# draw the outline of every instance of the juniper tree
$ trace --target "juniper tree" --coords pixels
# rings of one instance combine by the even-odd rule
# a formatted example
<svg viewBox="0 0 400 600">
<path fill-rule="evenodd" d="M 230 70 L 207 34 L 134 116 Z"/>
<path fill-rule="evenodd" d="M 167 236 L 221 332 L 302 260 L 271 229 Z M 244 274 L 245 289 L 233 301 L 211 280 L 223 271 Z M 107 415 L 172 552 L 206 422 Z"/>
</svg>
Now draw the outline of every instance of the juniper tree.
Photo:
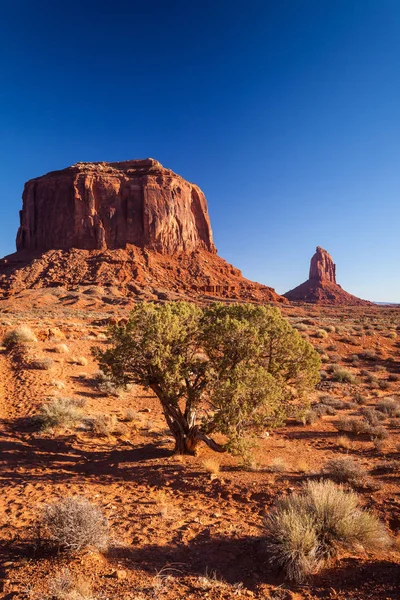
<svg viewBox="0 0 400 600">
<path fill-rule="evenodd" d="M 229 304 L 215 303 L 203 309 L 188 301 L 162 304 L 141 303 L 134 308 L 127 323 L 113 326 L 109 332 L 110 347 L 104 351 L 94 350 L 101 369 L 119 385 L 134 383 L 151 389 L 159 400 L 168 426 L 175 440 L 175 451 L 179 453 L 192 453 L 201 440 L 215 451 L 237 450 L 248 432 L 261 428 L 276 426 L 295 410 L 307 404 L 307 392 L 314 387 L 319 378 L 320 360 L 312 346 L 284 319 L 276 307 L 245 304 Z M 217 443 L 214 434 L 223 434 L 225 441 Z"/>
</svg>

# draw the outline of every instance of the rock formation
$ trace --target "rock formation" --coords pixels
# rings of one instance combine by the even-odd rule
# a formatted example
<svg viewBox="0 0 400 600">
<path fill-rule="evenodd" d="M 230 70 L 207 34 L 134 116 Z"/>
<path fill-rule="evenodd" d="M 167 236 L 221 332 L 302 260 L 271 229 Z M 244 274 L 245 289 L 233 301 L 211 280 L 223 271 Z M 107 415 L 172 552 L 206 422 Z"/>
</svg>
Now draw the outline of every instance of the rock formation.
<svg viewBox="0 0 400 600">
<path fill-rule="evenodd" d="M 152 159 L 109 163 L 80 163 L 60 171 L 52 172 L 27 182 L 24 189 L 20 225 L 17 236 L 17 252 L 0 261 L 0 290 L 5 295 L 11 295 L 31 288 L 93 286 L 113 287 L 119 294 L 144 299 L 175 297 L 199 298 L 206 295 L 219 298 L 255 301 L 287 302 L 271 288 L 244 279 L 240 271 L 218 256 L 213 240 L 206 198 L 200 189 Z"/>
<path fill-rule="evenodd" d="M 152 159 L 111 163 L 79 163 L 67 169 L 50 173 L 27 182 L 23 195 L 23 207 L 19 217 L 21 222 L 17 237 L 17 250 L 41 251 L 76 248 L 90 250 L 100 250 L 124 248 L 129 244 L 168 254 L 204 249 L 215 253 L 206 200 L 201 190 Z"/>
<path fill-rule="evenodd" d="M 334 263 L 332 258 L 328 252 L 319 246 L 316 248 L 316 252 L 313 256 L 310 263 L 309 280 L 316 280 L 320 281 L 329 282 L 336 284 L 336 266 Z"/>
<path fill-rule="evenodd" d="M 340 285 L 336 283 L 336 267 L 330 254 L 324 249 L 318 246 L 315 253 L 311 259 L 309 275 L 309 279 L 305 282 L 292 290 L 283 295 L 290 301 L 337 305 L 370 305 L 371 303 L 356 297 L 343 290 Z"/>
</svg>

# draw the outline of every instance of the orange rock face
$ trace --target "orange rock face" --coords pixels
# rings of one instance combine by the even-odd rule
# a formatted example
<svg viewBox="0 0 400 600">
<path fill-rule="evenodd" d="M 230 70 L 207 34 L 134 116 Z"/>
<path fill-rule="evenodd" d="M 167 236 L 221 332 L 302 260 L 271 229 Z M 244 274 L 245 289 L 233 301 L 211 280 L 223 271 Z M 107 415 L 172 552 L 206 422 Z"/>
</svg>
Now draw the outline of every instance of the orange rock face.
<svg viewBox="0 0 400 600">
<path fill-rule="evenodd" d="M 327 281 L 326 282 L 336 283 L 336 266 L 334 263 L 332 258 L 328 252 L 319 246 L 316 248 L 316 252 L 313 256 L 310 263 L 309 280 Z"/>
<path fill-rule="evenodd" d="M 50 173 L 26 183 L 23 195 L 23 206 L 20 216 L 21 223 L 17 236 L 17 250 L 38 251 L 77 248 L 89 250 L 99 250 L 123 248 L 130 244 L 168 254 L 204 249 L 215 253 L 206 200 L 201 190 L 152 159 L 112 163 L 79 163 L 66 169 Z"/>
<path fill-rule="evenodd" d="M 302 284 L 284 294 L 284 297 L 291 301 L 335 305 L 370 305 L 371 303 L 356 297 L 342 289 L 340 285 L 336 283 L 336 267 L 330 254 L 324 249 L 318 246 L 315 253 L 312 258 L 310 264 L 309 279 Z"/>
<path fill-rule="evenodd" d="M 30 181 L 25 185 L 20 227 L 17 236 L 17 252 L 0 260 L 0 292 L 7 296 L 20 293 L 27 289 L 62 287 L 68 288 L 97 285 L 115 289 L 118 294 L 126 297 L 127 301 L 138 299 L 162 299 L 210 297 L 261 302 L 288 302 L 271 288 L 245 279 L 240 271 L 218 256 L 213 241 L 206 198 L 201 190 L 152 159 L 112 163 L 79 163 L 64 170 L 53 172 Z"/>
</svg>

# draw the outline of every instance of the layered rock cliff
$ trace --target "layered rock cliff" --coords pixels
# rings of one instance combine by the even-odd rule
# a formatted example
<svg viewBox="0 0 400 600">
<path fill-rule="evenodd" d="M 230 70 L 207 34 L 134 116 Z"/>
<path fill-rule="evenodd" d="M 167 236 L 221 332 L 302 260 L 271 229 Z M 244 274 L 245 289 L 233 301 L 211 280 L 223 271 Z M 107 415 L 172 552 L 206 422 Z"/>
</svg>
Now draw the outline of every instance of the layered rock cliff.
<svg viewBox="0 0 400 600">
<path fill-rule="evenodd" d="M 324 249 L 318 246 L 315 253 L 311 259 L 309 275 L 309 279 L 302 284 L 284 294 L 284 297 L 291 301 L 322 304 L 341 305 L 370 305 L 371 303 L 356 297 L 342 289 L 340 285 L 336 283 L 336 267 L 330 254 Z"/>
<path fill-rule="evenodd" d="M 109 163 L 79 163 L 66 169 L 50 173 L 27 182 L 23 194 L 23 206 L 20 216 L 20 226 L 17 236 L 17 250 L 38 251 L 77 248 L 89 250 L 101 250 L 123 248 L 130 244 L 168 254 L 204 249 L 215 253 L 206 200 L 201 190 L 152 159 Z"/>
<path fill-rule="evenodd" d="M 6 295 L 16 294 L 27 289 L 52 287 L 101 286 L 112 288 L 128 298 L 151 299 L 170 297 L 200 298 L 205 296 L 251 301 L 288 302 L 271 288 L 245 279 L 239 270 L 217 255 L 213 240 L 206 198 L 200 188 L 190 183 L 152 159 L 111 163 L 83 163 L 33 179 L 25 185 L 17 241 L 17 252 L 0 260 L 0 290 Z"/>
<path fill-rule="evenodd" d="M 310 263 L 309 280 L 317 280 L 321 282 L 330 282 L 336 284 L 336 266 L 334 263 L 332 258 L 328 252 L 319 246 L 316 248 L 316 252 L 311 259 Z"/>
</svg>

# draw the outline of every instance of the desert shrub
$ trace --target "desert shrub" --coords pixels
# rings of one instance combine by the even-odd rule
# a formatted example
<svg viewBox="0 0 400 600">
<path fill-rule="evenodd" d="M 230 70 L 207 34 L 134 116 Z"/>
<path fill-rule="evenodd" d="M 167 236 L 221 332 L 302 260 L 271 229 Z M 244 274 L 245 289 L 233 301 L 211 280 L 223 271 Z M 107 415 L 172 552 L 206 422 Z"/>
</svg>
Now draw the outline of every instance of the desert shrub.
<svg viewBox="0 0 400 600">
<path fill-rule="evenodd" d="M 376 354 L 373 350 L 367 350 L 363 352 L 361 356 L 366 360 L 374 361 L 378 360 L 378 358 Z"/>
<path fill-rule="evenodd" d="M 335 331 L 335 326 L 331 325 L 329 325 L 324 327 L 325 330 L 330 333 L 334 333 Z"/>
<path fill-rule="evenodd" d="M 303 323 L 297 323 L 292 326 L 297 330 L 303 332 L 307 331 L 308 329 L 307 325 L 306 325 Z"/>
<path fill-rule="evenodd" d="M 88 362 L 88 360 L 83 356 L 75 356 L 70 359 L 71 364 L 74 364 L 82 366 L 87 366 Z"/>
<path fill-rule="evenodd" d="M 352 449 L 353 445 L 350 439 L 346 436 L 340 436 L 337 440 L 337 442 L 338 446 L 346 450 Z"/>
<path fill-rule="evenodd" d="M 307 409 L 304 413 L 299 419 L 299 422 L 303 424 L 304 425 L 311 425 L 317 421 L 320 415 L 318 414 L 316 410 L 311 409 Z"/>
<path fill-rule="evenodd" d="M 336 381 L 343 383 L 350 383 L 354 384 L 357 380 L 355 375 L 349 371 L 345 369 L 338 367 L 333 370 L 332 377 L 333 380 Z"/>
<path fill-rule="evenodd" d="M 240 452 L 243 438 L 255 428 L 265 430 L 283 422 L 299 405 L 307 407 L 307 392 L 315 386 L 319 379 L 320 358 L 312 347 L 282 316 L 279 310 L 269 306 L 256 306 L 249 304 L 215 304 L 202 308 L 187 302 L 168 302 L 163 304 L 141 303 L 135 306 L 127 323 L 116 326 L 110 330 L 111 347 L 103 351 L 98 348 L 92 349 L 101 369 L 118 385 L 130 383 L 139 384 L 151 389 L 159 400 L 169 428 L 175 440 L 175 451 L 180 453 L 193 452 L 202 440 L 214 450 Z M 224 434 L 228 441 L 223 445 L 217 443 L 211 436 L 218 432 Z"/>
<path fill-rule="evenodd" d="M 98 383 L 97 387 L 98 389 L 103 395 L 108 396 L 120 397 L 122 394 L 122 388 L 117 386 L 115 383 L 110 380 L 109 380 Z"/>
<path fill-rule="evenodd" d="M 171 500 L 167 493 L 162 489 L 155 489 L 152 494 L 153 500 L 155 504 L 157 514 L 161 517 L 166 520 L 175 520 L 179 511 L 176 506 Z"/>
<path fill-rule="evenodd" d="M 17 345 L 24 343 L 37 342 L 36 336 L 30 327 L 24 325 L 12 330 L 6 334 L 3 340 L 3 344 L 8 350 Z"/>
<path fill-rule="evenodd" d="M 371 435 L 374 440 L 378 440 L 382 441 L 387 439 L 391 436 L 387 430 L 384 426 L 380 425 L 377 426 L 371 427 L 370 432 Z"/>
<path fill-rule="evenodd" d="M 118 397 L 122 395 L 123 391 L 123 387 L 117 385 L 110 375 L 105 373 L 101 369 L 93 375 L 92 380 L 99 392 L 106 396 L 113 396 Z"/>
<path fill-rule="evenodd" d="M 381 421 L 385 419 L 385 415 L 381 413 L 370 407 L 362 407 L 359 412 L 363 417 L 370 425 L 374 426 L 378 425 Z"/>
<path fill-rule="evenodd" d="M 320 403 L 318 404 L 313 406 L 313 411 L 316 415 L 317 417 L 321 417 L 325 415 L 333 416 L 337 414 L 337 413 L 336 409 L 329 405 L 325 405 L 324 403 Z"/>
<path fill-rule="evenodd" d="M 107 520 L 99 508 L 83 497 L 69 497 L 45 506 L 37 521 L 36 527 L 38 542 L 42 544 L 58 550 L 79 551 L 87 547 L 91 547 L 101 551 L 107 549 L 109 542 L 109 529 Z"/>
<path fill-rule="evenodd" d="M 85 418 L 84 423 L 87 429 L 96 436 L 101 437 L 108 437 L 114 433 L 117 433 L 119 430 L 119 426 L 118 421 L 116 415 L 99 414 Z"/>
<path fill-rule="evenodd" d="M 349 362 L 350 362 L 354 364 L 358 364 L 359 360 L 359 356 L 357 354 L 353 354 L 348 357 Z"/>
<path fill-rule="evenodd" d="M 79 406 L 76 400 L 66 397 L 58 397 L 41 406 L 38 414 L 34 418 L 35 422 L 43 429 L 46 429 L 58 427 L 67 427 L 75 425 L 82 417 L 81 413 L 79 411 Z"/>
<path fill-rule="evenodd" d="M 345 407 L 345 403 L 341 400 L 332 396 L 324 395 L 326 396 L 322 396 L 320 400 L 321 404 L 332 407 L 336 409 L 341 409 Z"/>
<path fill-rule="evenodd" d="M 330 460 L 326 463 L 322 471 L 325 476 L 337 483 L 348 483 L 353 486 L 362 486 L 365 482 L 367 478 L 367 473 L 360 463 L 349 457 L 338 457 Z"/>
<path fill-rule="evenodd" d="M 386 380 L 383 380 L 381 379 L 378 384 L 380 389 L 383 390 L 388 390 L 390 387 L 390 382 Z"/>
<path fill-rule="evenodd" d="M 54 351 L 57 353 L 63 354 L 69 353 L 69 348 L 66 344 L 62 343 L 61 343 L 56 346 L 55 345 Z"/>
<path fill-rule="evenodd" d="M 367 397 L 359 393 L 356 393 L 354 396 L 354 402 L 359 405 L 363 405 L 367 403 Z"/>
<path fill-rule="evenodd" d="M 395 373 L 391 373 L 390 375 L 389 373 L 388 380 L 391 382 L 396 382 L 400 381 L 400 375 Z"/>
<path fill-rule="evenodd" d="M 202 465 L 208 474 L 216 476 L 219 473 L 220 469 L 220 462 L 214 457 L 207 457 L 209 458 L 205 458 L 202 462 Z"/>
<path fill-rule="evenodd" d="M 328 337 L 328 334 L 326 330 L 324 329 L 318 329 L 315 333 L 315 337 L 319 338 L 324 339 Z"/>
<path fill-rule="evenodd" d="M 400 417 L 400 403 L 393 398 L 387 397 L 378 402 L 376 406 L 377 411 L 379 411 L 389 416 L 390 417 L 395 418 Z"/>
<path fill-rule="evenodd" d="M 329 481 L 309 482 L 304 486 L 302 493 L 295 493 L 278 500 L 274 508 L 265 519 L 266 543 L 270 563 L 276 567 L 282 568 L 289 579 L 301 582 L 310 575 L 320 571 L 322 567 L 342 549 L 349 550 L 360 545 L 367 549 L 377 550 L 389 546 L 389 537 L 383 525 L 373 514 L 360 508 L 358 497 L 354 492 L 346 491 L 343 487 Z"/>
<path fill-rule="evenodd" d="M 37 370 L 49 370 L 54 366 L 54 362 L 52 359 L 48 358 L 40 358 L 29 361 L 29 365 L 28 363 L 29 368 Z"/>
<path fill-rule="evenodd" d="M 94 600 L 91 587 L 90 581 L 81 577 L 74 576 L 67 568 L 56 574 L 49 584 L 49 596 L 44 597 L 44 600 Z"/>
<path fill-rule="evenodd" d="M 268 471 L 277 473 L 281 473 L 287 471 L 288 471 L 288 466 L 285 460 L 281 457 L 275 457 L 271 462 L 269 466 L 268 467 Z"/>
<path fill-rule="evenodd" d="M 364 420 L 350 417 L 342 417 L 335 423 L 335 427 L 340 431 L 351 433 L 358 435 L 369 434 L 371 429 L 371 425 Z"/>
</svg>

